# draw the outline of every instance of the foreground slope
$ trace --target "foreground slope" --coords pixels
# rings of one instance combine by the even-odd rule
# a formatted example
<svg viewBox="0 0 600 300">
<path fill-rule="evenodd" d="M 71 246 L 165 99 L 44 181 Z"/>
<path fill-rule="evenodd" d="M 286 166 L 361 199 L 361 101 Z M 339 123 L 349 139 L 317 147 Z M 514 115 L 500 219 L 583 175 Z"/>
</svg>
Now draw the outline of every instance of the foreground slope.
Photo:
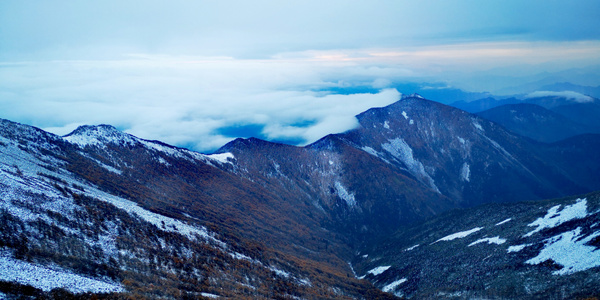
<svg viewBox="0 0 600 300">
<path fill-rule="evenodd" d="M 472 209 L 452 211 L 414 227 L 401 230 L 395 235 L 371 247 L 366 247 L 353 262 L 356 272 L 374 283 L 384 291 L 408 298 L 421 299 L 471 299 L 476 298 L 499 299 L 574 299 L 600 296 L 600 290 L 597 283 L 600 278 L 600 192 L 577 197 L 531 202 L 492 204 Z"/>
</svg>

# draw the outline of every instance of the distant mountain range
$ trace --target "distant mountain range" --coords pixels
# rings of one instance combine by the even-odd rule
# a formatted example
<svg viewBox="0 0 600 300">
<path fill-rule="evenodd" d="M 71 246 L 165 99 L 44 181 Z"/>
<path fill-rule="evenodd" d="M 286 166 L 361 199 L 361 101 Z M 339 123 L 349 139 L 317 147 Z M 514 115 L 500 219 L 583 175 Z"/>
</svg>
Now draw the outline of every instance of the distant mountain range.
<svg viewBox="0 0 600 300">
<path fill-rule="evenodd" d="M 587 133 L 600 133 L 596 128 L 577 123 L 563 115 L 535 104 L 520 103 L 518 104 L 509 104 L 500 106 L 477 113 L 477 115 L 484 118 L 495 122 L 515 133 L 531 138 L 538 141 L 550 143 L 555 142 L 571 137 Z"/>
<path fill-rule="evenodd" d="M 514 98 L 501 99 L 499 100 L 491 97 L 488 97 L 468 102 L 463 100 L 454 102 L 449 105 L 471 113 L 477 113 L 494 108 L 505 105 L 516 104 L 522 103 L 525 101 L 512 97 Z"/>
<path fill-rule="evenodd" d="M 497 263 L 488 266 L 473 258 L 464 262 L 482 270 L 468 281 L 436 281 L 438 276 L 463 276 L 452 270 L 461 266 L 446 262 L 417 276 L 400 262 L 404 254 L 396 245 L 425 241 L 463 230 L 471 224 L 486 224 L 506 216 L 498 211 L 493 220 L 473 209 L 465 212 L 473 222 L 462 224 L 462 209 L 451 218 L 443 212 L 494 203 L 509 212 L 524 207 L 519 201 L 563 197 L 600 190 L 600 134 L 579 135 L 551 144 L 538 142 L 507 130 L 498 122 L 429 100 L 414 93 L 387 107 L 371 109 L 358 115 L 359 127 L 346 133 L 329 135 L 308 146 L 298 147 L 251 138 L 234 140 L 209 156 L 126 134 L 109 125 L 83 126 L 63 138 L 30 126 L 0 120 L 0 216 L 2 220 L 0 266 L 14 271 L 0 273 L 0 294 L 59 297 L 76 293 L 94 293 L 110 297 L 224 298 L 383 299 L 400 296 L 450 298 L 454 295 L 539 297 L 539 289 L 527 287 L 528 282 L 486 281 L 485 269 L 496 273 Z M 514 228 L 508 246 L 522 241 L 539 245 L 521 253 L 529 259 L 542 255 L 543 246 L 553 244 L 543 239 L 515 239 L 520 229 Z M 548 274 L 548 263 L 539 262 L 501 271 L 517 278 L 522 274 Z M 433 259 L 451 243 L 437 243 L 406 263 L 417 264 Z M 596 291 L 584 284 L 581 289 L 561 288 L 568 280 L 554 286 L 568 296 L 593 296 Z M 593 281 L 597 267 L 565 274 Z M 596 248 L 593 226 L 578 231 L 576 236 L 591 237 L 589 245 Z M 596 196 L 588 196 L 584 219 L 594 215 Z M 539 210 L 523 210 L 519 216 L 526 222 L 539 216 Z M 553 270 L 568 268 L 563 259 L 553 258 Z M 454 226 L 426 227 L 437 220 L 450 220 Z M 389 268 L 364 258 L 366 252 L 389 264 Z M 44 275 L 50 269 L 63 279 L 57 281 Z M 34 276 L 21 276 L 25 269 Z M 570 252 L 557 254 L 569 259 Z M 481 285 L 472 284 L 482 277 Z"/>
<path fill-rule="evenodd" d="M 485 98 L 470 102 L 463 101 L 455 102 L 452 106 L 474 113 L 484 118 L 492 121 L 508 129 L 513 132 L 541 142 L 554 142 L 581 134 L 592 133 L 600 133 L 600 100 L 592 97 L 570 91 L 556 92 L 537 92 L 524 99 L 511 98 L 499 100 L 492 98 Z"/>
</svg>

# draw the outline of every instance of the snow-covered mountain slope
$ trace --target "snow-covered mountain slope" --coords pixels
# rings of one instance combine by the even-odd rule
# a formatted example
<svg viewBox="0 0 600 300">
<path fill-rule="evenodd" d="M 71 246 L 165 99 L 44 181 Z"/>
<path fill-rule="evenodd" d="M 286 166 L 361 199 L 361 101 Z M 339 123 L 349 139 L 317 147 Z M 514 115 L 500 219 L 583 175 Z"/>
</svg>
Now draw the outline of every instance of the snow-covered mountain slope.
<svg viewBox="0 0 600 300">
<path fill-rule="evenodd" d="M 184 277 L 198 283 L 197 292 L 211 292 L 217 295 L 236 295 L 236 289 L 248 289 L 254 279 L 260 281 L 261 273 L 279 270 L 276 265 L 268 265 L 238 252 L 212 232 L 192 220 L 181 220 L 156 213 L 143 208 L 133 202 L 100 190 L 98 186 L 66 170 L 67 160 L 61 160 L 58 156 L 67 154 L 70 150 L 61 151 L 54 143 L 61 145 L 60 138 L 46 134 L 32 128 L 4 122 L 1 133 L 12 132 L 11 138 L 1 137 L 0 152 L 0 205 L 2 251 L 0 261 L 0 280 L 9 281 L 32 286 L 45 291 L 55 288 L 63 288 L 73 292 L 93 292 L 98 293 L 131 291 L 141 287 L 144 280 L 158 284 L 149 278 L 156 276 L 164 283 L 171 282 L 168 286 L 177 286 Z M 238 283 L 225 285 L 230 290 L 225 294 L 214 286 L 209 288 L 208 280 L 230 282 L 233 275 L 240 278 Z M 140 142 L 131 136 L 126 139 L 117 138 L 110 140 L 124 146 L 123 140 L 130 145 Z M 186 273 L 180 275 L 182 264 L 186 264 Z M 229 264 L 239 265 L 240 270 L 230 269 Z M 106 147 L 107 141 L 92 144 Z M 254 267 L 263 271 L 253 272 Z M 179 279 L 170 278 L 178 274 Z M 77 139 L 79 146 L 83 139 Z M 299 282 L 304 278 L 294 278 Z"/>
<path fill-rule="evenodd" d="M 440 216 L 414 227 L 401 230 L 380 243 L 362 250 L 352 263 L 356 273 L 375 283 L 379 287 L 398 296 L 414 299 L 434 298 L 443 299 L 470 299 L 474 298 L 497 299 L 581 299 L 600 295 L 597 283 L 600 278 L 600 193 L 591 193 L 583 196 L 533 202 L 494 204 L 472 209 L 454 211 Z M 383 265 L 386 271 L 374 273 L 373 270 L 379 270 Z"/>
<path fill-rule="evenodd" d="M 65 138 L 46 133 L 38 129 L 3 120 L 0 127 L 0 232 L 0 281 L 3 293 L 33 291 L 39 295 L 60 293 L 52 289 L 62 289 L 69 293 L 122 293 L 144 297 L 192 297 L 201 296 L 269 298 L 301 295 L 306 298 L 318 298 L 313 295 L 326 295 L 330 298 L 379 292 L 367 283 L 352 279 L 342 280 L 335 264 L 348 268 L 344 260 L 337 263 L 330 250 L 320 254 L 318 262 L 301 255 L 294 256 L 284 247 L 277 247 L 290 239 L 280 239 L 284 233 L 301 246 L 313 247 L 310 242 L 305 242 L 289 229 L 274 222 L 285 222 L 301 231 L 307 227 L 289 220 L 284 215 L 274 215 L 273 209 L 282 209 L 281 205 L 269 209 L 269 194 L 224 172 L 221 168 L 231 168 L 231 154 L 208 156 L 154 142 L 142 140 L 120 132 L 109 126 L 83 127 Z M 316 233 L 309 238 L 327 238 L 328 234 Z M 247 210 L 249 202 L 258 210 L 253 213 Z M 319 263 L 320 274 L 311 266 Z M 281 240 L 268 246 L 264 241 Z M 270 223 L 262 220 L 274 216 Z M 201 181 L 217 186 L 210 188 Z M 236 197 L 245 197 L 247 202 L 241 201 Z M 279 228 L 278 232 L 264 233 Z"/>
</svg>

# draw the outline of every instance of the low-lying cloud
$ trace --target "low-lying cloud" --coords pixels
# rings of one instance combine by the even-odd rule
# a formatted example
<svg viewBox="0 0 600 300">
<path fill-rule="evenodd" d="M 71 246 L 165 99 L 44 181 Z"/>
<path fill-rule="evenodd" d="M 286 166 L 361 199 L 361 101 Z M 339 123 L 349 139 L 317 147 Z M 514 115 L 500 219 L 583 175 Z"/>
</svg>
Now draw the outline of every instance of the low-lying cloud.
<svg viewBox="0 0 600 300">
<path fill-rule="evenodd" d="M 496 85 L 498 76 L 486 68 L 502 65 L 499 76 L 524 81 L 518 67 L 536 56 L 535 62 L 546 64 L 560 54 L 574 54 L 564 43 L 546 43 L 531 51 L 533 44 L 522 43 L 479 44 L 415 48 L 411 50 L 369 49 L 288 52 L 262 59 L 142 54 L 126 55 L 111 59 L 0 62 L 0 117 L 36 126 L 63 135 L 84 124 L 111 124 L 124 131 L 146 139 L 154 139 L 204 152 L 214 151 L 237 136 L 250 136 L 302 145 L 313 142 L 328 134 L 346 131 L 357 125 L 355 115 L 372 107 L 384 106 L 399 100 L 400 92 L 412 94 L 412 90 L 396 91 L 396 87 L 408 82 L 435 82 L 454 87 L 476 87 L 481 84 Z M 586 62 L 598 60 L 599 42 L 582 43 L 578 49 L 582 56 L 562 55 Z M 589 97 L 571 92 L 547 94 L 562 95 L 580 102 L 589 101 Z M 482 73 L 497 80 L 482 80 Z M 467 54 L 462 53 L 464 49 L 471 49 Z"/>
<path fill-rule="evenodd" d="M 60 135 L 67 134 L 81 124 L 111 124 L 124 131 L 146 139 L 154 139 L 204 152 L 214 150 L 236 137 L 236 127 L 252 126 L 261 129 L 257 137 L 280 141 L 291 141 L 301 145 L 313 142 L 328 134 L 346 131 L 357 125 L 355 115 L 371 107 L 388 105 L 398 100 L 401 94 L 394 89 L 380 89 L 375 93 L 363 93 L 343 95 L 322 91 L 332 87 L 341 87 L 360 77 L 376 84 L 378 88 L 383 88 L 382 81 L 370 74 L 362 75 L 359 67 L 341 65 L 331 68 L 309 63 L 247 61 L 224 58 L 201 59 L 197 58 L 137 57 L 120 61 L 63 61 L 4 65 L 0 70 L 0 105 L 1 117 L 37 126 Z M 337 74 L 344 71 L 337 68 L 346 69 L 349 75 Z M 368 67 L 365 72 L 373 73 Z"/>
<path fill-rule="evenodd" d="M 571 91 L 562 91 L 558 92 L 554 91 L 536 91 L 529 94 L 525 98 L 529 98 L 552 97 L 558 97 L 565 98 L 574 102 L 579 103 L 586 103 L 593 102 L 594 98 L 577 92 Z"/>
</svg>

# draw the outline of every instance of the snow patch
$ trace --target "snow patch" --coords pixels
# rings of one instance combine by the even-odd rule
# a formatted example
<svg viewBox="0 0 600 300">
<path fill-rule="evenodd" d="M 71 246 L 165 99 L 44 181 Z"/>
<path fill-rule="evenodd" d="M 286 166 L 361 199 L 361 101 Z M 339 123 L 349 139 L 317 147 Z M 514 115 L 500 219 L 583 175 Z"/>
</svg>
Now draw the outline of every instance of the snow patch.
<svg viewBox="0 0 600 300">
<path fill-rule="evenodd" d="M 155 150 L 169 155 L 177 157 L 181 157 L 180 149 L 174 147 L 170 147 L 156 142 L 143 140 L 140 139 L 139 142 L 143 144 L 147 148 Z"/>
<path fill-rule="evenodd" d="M 169 164 L 163 157 L 159 157 L 158 159 L 159 163 L 160 163 L 168 167 L 170 166 L 170 162 Z"/>
<path fill-rule="evenodd" d="M 547 213 L 543 218 L 538 218 L 527 226 L 537 226 L 536 229 L 524 235 L 524 237 L 528 237 L 546 228 L 552 228 L 571 220 L 583 218 L 587 216 L 587 199 L 582 199 L 578 198 L 575 204 L 566 206 L 559 212 L 560 205 L 555 206 L 550 208 Z"/>
<path fill-rule="evenodd" d="M 221 297 L 219 295 L 203 292 L 199 293 L 201 294 L 201 296 L 208 298 L 217 298 Z"/>
<path fill-rule="evenodd" d="M 379 152 L 378 152 L 372 148 L 367 146 L 363 146 L 365 147 L 360 148 L 364 151 L 374 156 L 379 157 Z"/>
<path fill-rule="evenodd" d="M 269 267 L 269 271 L 270 270 L 274 272 L 279 276 L 281 277 L 288 278 L 290 277 L 290 273 L 287 272 L 282 270 L 275 267 Z"/>
<path fill-rule="evenodd" d="M 423 164 L 414 158 L 412 149 L 403 139 L 399 138 L 388 140 L 388 143 L 382 144 L 382 148 L 405 164 L 410 172 L 414 175 L 421 178 L 426 181 L 431 188 L 437 192 L 440 193 L 434 181 L 430 176 L 425 170 Z"/>
<path fill-rule="evenodd" d="M 409 118 L 406 112 L 404 111 L 402 111 L 402 116 L 406 119 L 408 119 Z"/>
<path fill-rule="evenodd" d="M 381 266 L 377 267 L 368 271 L 367 274 L 371 274 L 375 276 L 377 276 L 383 273 L 388 270 L 391 266 Z"/>
<path fill-rule="evenodd" d="M 407 251 L 411 251 L 420 246 L 419 244 L 412 246 L 404 250 L 405 252 Z"/>
<path fill-rule="evenodd" d="M 228 254 L 235 259 L 242 260 L 253 261 L 253 259 L 245 255 L 238 252 L 232 252 Z"/>
<path fill-rule="evenodd" d="M 468 163 L 464 162 L 462 167 L 461 170 L 460 176 L 463 181 L 470 182 L 470 168 Z"/>
<path fill-rule="evenodd" d="M 589 242 L 600 235 L 600 232 L 596 232 L 584 238 L 581 235 L 581 226 L 574 230 L 566 232 L 557 236 L 547 239 L 545 247 L 537 256 L 526 261 L 529 264 L 539 264 L 550 259 L 564 267 L 559 270 L 553 271 L 553 275 L 566 275 L 600 266 L 600 250 L 593 246 L 585 245 Z"/>
<path fill-rule="evenodd" d="M 122 171 L 111 166 L 105 164 L 97 160 L 95 160 L 100 166 L 109 171 L 116 174 L 121 175 L 122 173 Z"/>
<path fill-rule="evenodd" d="M 509 218 L 504 220 L 500 222 L 499 221 L 496 225 L 495 223 L 495 226 L 499 226 L 508 222 L 512 220 L 512 218 Z"/>
<path fill-rule="evenodd" d="M 483 127 L 480 124 L 474 120 L 473 121 L 472 123 L 474 127 L 480 131 L 484 131 Z"/>
<path fill-rule="evenodd" d="M 338 196 L 348 204 L 348 206 L 352 207 L 356 205 L 356 202 L 354 194 L 349 192 L 348 191 L 339 181 L 335 181 L 335 189 Z"/>
<path fill-rule="evenodd" d="M 383 287 L 382 290 L 384 292 L 390 292 L 397 288 L 399 285 L 407 281 L 406 277 L 401 279 L 397 280 Z"/>
<path fill-rule="evenodd" d="M 349 262 L 347 262 L 352 272 L 354 277 L 358 279 L 360 279 L 364 278 L 364 276 L 361 278 L 358 277 L 351 263 Z"/>
<path fill-rule="evenodd" d="M 380 159 L 389 164 L 390 162 L 384 158 L 383 157 L 382 153 L 378 152 L 372 148 L 367 146 L 363 146 L 365 147 L 360 148 L 364 151 Z"/>
<path fill-rule="evenodd" d="M 517 252 L 519 252 L 525 248 L 529 246 L 531 246 L 531 244 L 522 244 L 524 245 L 519 245 L 509 246 L 509 248 L 507 250 L 508 253 Z"/>
<path fill-rule="evenodd" d="M 471 234 L 481 230 L 484 227 L 477 227 L 470 230 L 459 232 L 446 236 L 440 239 L 433 243 L 436 243 L 440 241 L 449 241 L 460 238 L 463 238 Z"/>
<path fill-rule="evenodd" d="M 412 125 L 414 124 L 414 120 L 412 119 L 410 119 L 409 124 Z"/>
<path fill-rule="evenodd" d="M 384 123 L 384 128 L 386 129 L 390 129 L 389 123 L 390 122 L 386 121 Z"/>
<path fill-rule="evenodd" d="M 306 278 L 302 278 L 304 279 L 298 279 L 298 283 L 301 285 L 308 286 L 308 287 L 312 287 L 312 284 L 310 280 Z"/>
<path fill-rule="evenodd" d="M 225 153 L 207 155 L 208 158 L 223 164 L 230 163 L 228 164 L 233 164 L 232 162 L 235 158 L 233 154 L 229 152 Z"/>
<path fill-rule="evenodd" d="M 64 288 L 74 293 L 83 293 L 87 292 L 100 293 L 122 292 L 125 290 L 121 286 L 115 283 L 106 282 L 78 275 L 67 271 L 54 268 L 54 269 L 11 258 L 4 255 L 0 255 L 0 279 L 4 281 L 15 282 L 26 285 L 30 285 L 46 292 L 56 288 Z"/>
<path fill-rule="evenodd" d="M 502 239 L 497 236 L 495 237 L 491 238 L 486 238 L 480 239 L 468 245 L 470 247 L 477 244 L 486 242 L 489 244 L 495 244 L 499 245 L 505 243 L 506 241 L 506 239 Z"/>
</svg>

